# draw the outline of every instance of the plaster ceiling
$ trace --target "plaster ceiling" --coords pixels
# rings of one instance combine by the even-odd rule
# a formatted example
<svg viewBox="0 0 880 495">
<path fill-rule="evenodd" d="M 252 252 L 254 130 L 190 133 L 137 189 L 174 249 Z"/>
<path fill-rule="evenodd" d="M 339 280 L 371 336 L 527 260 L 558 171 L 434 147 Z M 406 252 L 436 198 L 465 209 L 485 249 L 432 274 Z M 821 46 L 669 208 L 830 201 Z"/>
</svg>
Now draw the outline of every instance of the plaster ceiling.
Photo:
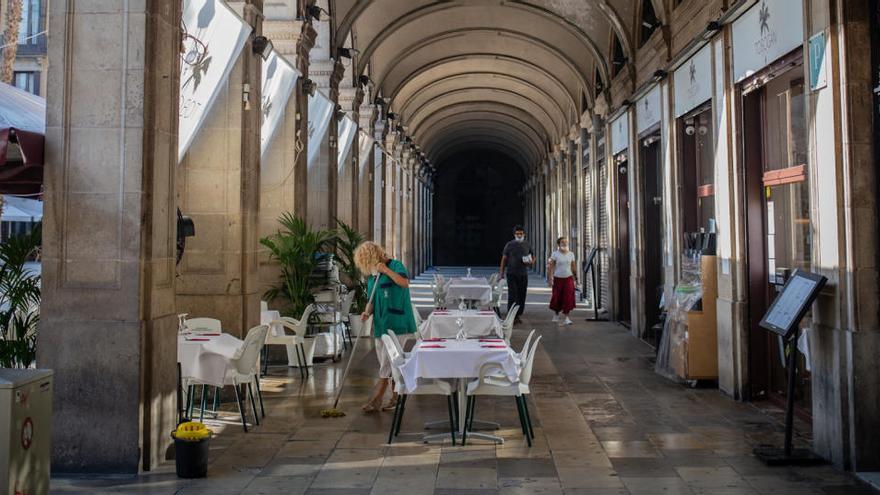
<svg viewBox="0 0 880 495">
<path fill-rule="evenodd" d="M 632 60 L 633 35 L 638 0 L 330 0 L 326 3 L 332 14 L 331 29 L 334 44 L 356 48 L 359 53 L 353 62 L 352 77 L 367 73 L 376 84 L 374 91 L 389 99 L 389 110 L 399 114 L 411 137 L 434 162 L 469 147 L 502 150 L 514 158 L 526 169 L 540 165 L 556 142 L 568 134 L 571 125 L 579 120 L 583 97 L 587 107 L 592 106 L 593 78 L 596 71 L 608 82 L 612 32 L 620 38 L 626 55 Z"/>
</svg>

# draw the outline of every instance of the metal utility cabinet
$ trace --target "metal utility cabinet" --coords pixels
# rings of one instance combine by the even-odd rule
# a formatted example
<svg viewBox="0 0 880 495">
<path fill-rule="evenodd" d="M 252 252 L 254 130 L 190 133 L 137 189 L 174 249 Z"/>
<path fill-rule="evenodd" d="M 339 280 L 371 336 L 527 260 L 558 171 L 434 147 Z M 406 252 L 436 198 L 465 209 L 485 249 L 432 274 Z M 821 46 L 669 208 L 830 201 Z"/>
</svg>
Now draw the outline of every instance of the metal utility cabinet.
<svg viewBox="0 0 880 495">
<path fill-rule="evenodd" d="M 47 494 L 49 490 L 53 373 L 51 370 L 15 369 L 0 369 L 0 492 L 15 495 L 38 495 Z"/>
</svg>

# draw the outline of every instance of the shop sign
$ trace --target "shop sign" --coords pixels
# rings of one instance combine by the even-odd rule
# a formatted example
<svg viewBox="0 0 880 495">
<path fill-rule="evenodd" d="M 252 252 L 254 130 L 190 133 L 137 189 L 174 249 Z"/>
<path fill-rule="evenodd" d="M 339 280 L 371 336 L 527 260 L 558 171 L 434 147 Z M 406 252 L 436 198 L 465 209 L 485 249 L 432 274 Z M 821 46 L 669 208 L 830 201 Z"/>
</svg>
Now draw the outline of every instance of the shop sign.
<svg viewBox="0 0 880 495">
<path fill-rule="evenodd" d="M 710 45 L 706 45 L 686 62 L 675 70 L 673 77 L 675 103 L 674 108 L 676 119 L 700 105 L 711 98 L 712 85 L 711 54 Z"/>
<path fill-rule="evenodd" d="M 809 40 L 809 58 L 810 86 L 811 90 L 821 89 L 827 85 L 826 50 L 826 39 L 825 32 L 823 31 L 812 36 Z"/>
<path fill-rule="evenodd" d="M 628 133 L 629 129 L 628 112 L 625 112 L 611 123 L 611 141 L 612 147 L 611 151 L 614 155 L 628 148 L 629 137 Z"/>
<path fill-rule="evenodd" d="M 298 71 L 273 49 L 267 60 L 262 63 L 262 74 L 261 109 L 262 116 L 261 135 L 261 156 L 264 156 L 272 139 L 284 117 L 288 100 L 294 89 L 296 81 L 299 75 Z"/>
<path fill-rule="evenodd" d="M 762 0 L 733 23 L 733 64 L 735 81 L 740 82 L 774 61 L 803 44 L 803 11 L 802 0 Z"/>
<path fill-rule="evenodd" d="M 182 21 L 183 35 L 181 60 L 178 143 L 178 161 L 182 159 L 198 132 L 210 110 L 251 32 L 251 27 L 245 22 L 221 0 L 185 0 L 183 8 Z"/>
<path fill-rule="evenodd" d="M 636 119 L 637 133 L 639 135 L 659 122 L 661 118 L 661 109 L 660 86 L 655 86 L 644 96 L 636 103 Z"/>
</svg>

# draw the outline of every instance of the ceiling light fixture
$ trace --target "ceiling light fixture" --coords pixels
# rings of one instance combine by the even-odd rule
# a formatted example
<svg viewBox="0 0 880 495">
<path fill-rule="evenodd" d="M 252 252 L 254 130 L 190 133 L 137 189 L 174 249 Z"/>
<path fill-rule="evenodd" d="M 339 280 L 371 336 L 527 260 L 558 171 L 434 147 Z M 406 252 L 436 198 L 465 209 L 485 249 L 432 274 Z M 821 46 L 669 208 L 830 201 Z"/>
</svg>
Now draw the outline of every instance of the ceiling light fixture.
<svg viewBox="0 0 880 495">
<path fill-rule="evenodd" d="M 272 41 L 264 36 L 260 35 L 255 37 L 252 41 L 252 52 L 255 54 L 259 54 L 263 60 L 267 60 L 273 49 Z"/>
</svg>

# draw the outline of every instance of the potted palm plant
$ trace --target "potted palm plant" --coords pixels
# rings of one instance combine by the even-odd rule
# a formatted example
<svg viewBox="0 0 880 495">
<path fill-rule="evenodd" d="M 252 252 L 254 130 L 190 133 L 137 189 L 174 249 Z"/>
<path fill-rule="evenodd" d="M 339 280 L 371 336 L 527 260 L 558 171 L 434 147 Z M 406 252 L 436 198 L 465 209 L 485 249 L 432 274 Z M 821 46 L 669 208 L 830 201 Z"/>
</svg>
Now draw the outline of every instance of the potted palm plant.
<svg viewBox="0 0 880 495">
<path fill-rule="evenodd" d="M 354 261 L 354 253 L 357 247 L 365 240 L 363 234 L 342 221 L 337 220 L 336 245 L 336 251 L 337 259 L 340 265 L 340 275 L 348 290 L 355 293 L 348 320 L 353 335 L 361 336 L 362 324 L 359 316 L 365 309 L 367 297 L 366 283 Z"/>
<path fill-rule="evenodd" d="M 278 219 L 282 228 L 274 234 L 260 239 L 261 244 L 269 249 L 271 258 L 279 263 L 281 271 L 278 284 L 265 292 L 266 300 L 282 300 L 281 310 L 282 315 L 299 318 L 307 306 L 314 301 L 310 277 L 318 262 L 316 254 L 327 250 L 335 238 L 333 230 L 312 229 L 304 219 L 289 213 L 285 213 Z"/>
<path fill-rule="evenodd" d="M 34 362 L 36 351 L 36 335 L 41 295 L 40 275 L 27 266 L 27 262 L 38 253 L 41 242 L 41 227 L 39 223 L 31 232 L 11 237 L 0 245 L 0 367 L 9 368 L 27 368 Z"/>
</svg>

